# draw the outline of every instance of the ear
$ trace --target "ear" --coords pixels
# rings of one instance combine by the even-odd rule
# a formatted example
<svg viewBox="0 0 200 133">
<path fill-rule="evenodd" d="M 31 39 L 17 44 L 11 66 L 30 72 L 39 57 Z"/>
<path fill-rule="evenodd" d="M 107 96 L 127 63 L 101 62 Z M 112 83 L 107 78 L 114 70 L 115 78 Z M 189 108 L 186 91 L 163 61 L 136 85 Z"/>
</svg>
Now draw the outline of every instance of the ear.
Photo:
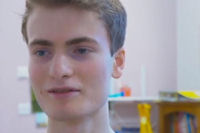
<svg viewBox="0 0 200 133">
<path fill-rule="evenodd" d="M 122 70 L 124 69 L 125 63 L 125 50 L 122 48 L 118 50 L 114 55 L 114 59 L 113 68 L 112 77 L 115 78 L 120 78 L 122 74 Z"/>
</svg>

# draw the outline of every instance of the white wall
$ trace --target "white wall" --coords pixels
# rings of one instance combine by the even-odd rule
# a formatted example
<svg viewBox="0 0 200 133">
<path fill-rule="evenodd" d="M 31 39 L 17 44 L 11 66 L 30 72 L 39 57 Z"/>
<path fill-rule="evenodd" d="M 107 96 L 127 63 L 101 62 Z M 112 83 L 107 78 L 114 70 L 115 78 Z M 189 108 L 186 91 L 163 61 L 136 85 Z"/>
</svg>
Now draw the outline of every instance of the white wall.
<svg viewBox="0 0 200 133">
<path fill-rule="evenodd" d="M 194 0 L 190 1 L 186 0 L 178 0 L 178 6 L 177 10 L 178 14 L 178 25 L 177 29 L 178 33 L 178 89 L 181 90 L 199 90 L 200 88 L 200 1 L 198 0 Z"/>
</svg>

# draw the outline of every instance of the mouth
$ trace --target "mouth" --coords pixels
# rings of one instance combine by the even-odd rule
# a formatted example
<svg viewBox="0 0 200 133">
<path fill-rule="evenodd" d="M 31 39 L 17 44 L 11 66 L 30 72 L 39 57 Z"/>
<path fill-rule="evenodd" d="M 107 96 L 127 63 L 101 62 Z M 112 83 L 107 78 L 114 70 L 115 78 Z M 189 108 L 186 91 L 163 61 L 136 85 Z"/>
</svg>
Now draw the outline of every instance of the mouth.
<svg viewBox="0 0 200 133">
<path fill-rule="evenodd" d="M 54 88 L 49 90 L 48 89 L 48 94 L 53 97 L 56 98 L 67 98 L 77 96 L 80 92 L 80 90 L 79 89 L 69 88 Z"/>
<path fill-rule="evenodd" d="M 69 89 L 52 89 L 47 92 L 49 93 L 64 93 L 75 92 L 79 92 L 81 90 Z"/>
</svg>

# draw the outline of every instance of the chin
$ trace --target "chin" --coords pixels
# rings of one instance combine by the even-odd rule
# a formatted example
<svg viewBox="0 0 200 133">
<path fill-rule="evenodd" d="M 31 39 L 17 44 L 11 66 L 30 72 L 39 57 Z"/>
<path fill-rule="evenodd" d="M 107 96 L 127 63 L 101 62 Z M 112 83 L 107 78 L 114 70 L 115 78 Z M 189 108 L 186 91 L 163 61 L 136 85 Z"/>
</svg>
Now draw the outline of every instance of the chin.
<svg viewBox="0 0 200 133">
<path fill-rule="evenodd" d="M 90 117 L 92 117 L 96 114 L 103 108 L 108 104 L 103 104 L 98 106 L 93 104 L 94 105 L 88 106 L 78 106 L 78 108 L 73 107 L 69 108 L 64 108 L 66 109 L 60 108 L 56 108 L 54 107 L 50 109 L 49 107 L 48 110 L 45 111 L 49 118 L 53 120 L 60 121 L 78 120 L 82 119 L 86 119 Z"/>
<path fill-rule="evenodd" d="M 79 110 L 79 112 L 64 111 L 58 111 L 50 112 L 46 112 L 48 116 L 50 119 L 50 120 L 63 121 L 75 120 L 79 120 L 85 118 L 91 114 L 87 112 L 87 113 Z"/>
</svg>

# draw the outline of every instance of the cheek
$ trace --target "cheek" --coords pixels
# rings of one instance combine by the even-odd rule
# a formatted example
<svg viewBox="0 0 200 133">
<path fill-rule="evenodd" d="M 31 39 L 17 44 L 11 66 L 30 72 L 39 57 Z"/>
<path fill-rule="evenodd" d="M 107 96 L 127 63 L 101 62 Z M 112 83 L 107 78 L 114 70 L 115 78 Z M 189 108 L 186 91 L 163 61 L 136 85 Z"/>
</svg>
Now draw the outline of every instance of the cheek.
<svg viewBox="0 0 200 133">
<path fill-rule="evenodd" d="M 106 80 L 105 78 L 109 77 L 110 73 L 110 65 L 109 67 L 108 63 L 97 61 L 96 62 L 88 63 L 84 67 L 82 70 L 84 71 L 82 72 L 86 74 L 92 78 L 93 80 L 97 79 L 101 79 L 101 78 L 105 80 Z"/>
<path fill-rule="evenodd" d="M 30 64 L 29 66 L 29 70 L 30 80 L 33 87 L 40 88 L 42 84 L 44 81 L 42 81 L 46 78 L 44 78 L 45 76 L 45 72 L 43 68 L 42 70 L 42 67 L 37 66 L 39 65 Z"/>
<path fill-rule="evenodd" d="M 30 79 L 31 85 L 32 87 L 37 100 L 41 107 L 43 107 L 44 103 L 44 99 L 45 95 L 43 92 L 43 89 L 41 89 L 45 87 L 45 69 L 41 69 L 43 68 L 33 64 L 30 64 L 29 69 Z"/>
<path fill-rule="evenodd" d="M 88 63 L 83 67 L 82 68 L 82 78 L 84 82 L 83 84 L 88 85 L 85 87 L 89 88 L 88 91 L 89 89 L 91 93 L 98 93 L 103 95 L 108 93 L 109 91 L 111 75 L 112 71 L 112 67 L 110 63 L 108 62 L 98 61 L 94 61 L 96 62 Z"/>
</svg>

